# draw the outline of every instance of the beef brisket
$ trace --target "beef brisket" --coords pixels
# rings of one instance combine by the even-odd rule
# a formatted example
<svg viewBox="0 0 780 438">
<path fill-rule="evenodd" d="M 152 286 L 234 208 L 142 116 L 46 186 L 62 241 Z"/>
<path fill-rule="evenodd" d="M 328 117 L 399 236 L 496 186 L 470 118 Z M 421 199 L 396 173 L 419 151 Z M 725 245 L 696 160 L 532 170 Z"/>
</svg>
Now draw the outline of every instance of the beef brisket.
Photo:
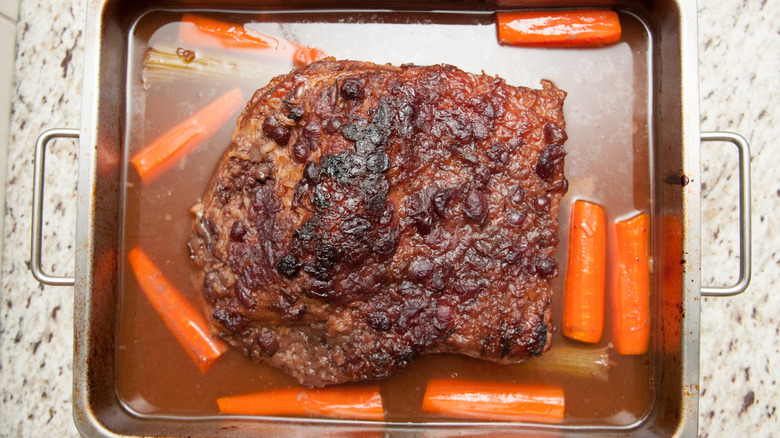
<svg viewBox="0 0 780 438">
<path fill-rule="evenodd" d="M 263 361 L 284 370 L 308 386 L 377 379 L 393 374 L 424 353 L 453 352 L 500 362 L 516 362 L 549 349 L 551 334 L 551 280 L 557 276 L 558 214 L 560 201 L 568 186 L 563 171 L 565 133 L 562 106 L 566 93 L 544 80 L 540 90 L 510 86 L 498 77 L 469 74 L 451 66 L 399 66 L 325 60 L 278 77 L 254 94 L 239 119 L 231 142 L 196 213 L 190 247 L 193 260 L 202 270 L 203 295 L 214 331 L 256 361 Z"/>
</svg>

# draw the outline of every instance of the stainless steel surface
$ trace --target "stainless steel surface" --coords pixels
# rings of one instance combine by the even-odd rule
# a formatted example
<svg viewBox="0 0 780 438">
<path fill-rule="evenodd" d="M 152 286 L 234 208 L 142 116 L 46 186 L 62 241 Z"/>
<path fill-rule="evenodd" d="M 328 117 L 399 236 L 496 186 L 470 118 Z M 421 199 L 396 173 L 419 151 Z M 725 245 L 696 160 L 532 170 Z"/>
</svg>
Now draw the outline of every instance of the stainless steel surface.
<svg viewBox="0 0 780 438">
<path fill-rule="evenodd" d="M 654 319 L 657 398 L 651 415 L 631 430 L 611 431 L 588 428 L 553 431 L 535 428 L 522 430 L 507 424 L 475 428 L 427 424 L 369 425 L 361 423 L 212 417 L 187 420 L 168 418 L 145 419 L 132 415 L 121 406 L 114 389 L 114 351 L 118 281 L 117 257 L 120 168 L 122 161 L 127 36 L 136 16 L 151 8 L 284 9 L 323 7 L 323 3 L 312 1 L 280 2 L 214 1 L 207 4 L 183 1 L 161 2 L 123 2 L 119 0 L 90 1 L 86 29 L 86 45 L 79 166 L 77 242 L 75 283 L 74 416 L 78 428 L 85 436 L 106 437 L 137 435 L 195 436 L 313 436 L 369 433 L 374 434 L 444 436 L 467 433 L 499 433 L 538 436 L 630 434 L 652 436 L 693 436 L 697 435 L 700 289 L 700 184 L 670 184 L 664 182 L 685 176 L 698 183 L 700 145 L 698 95 L 696 5 L 694 1 L 650 0 L 643 2 L 615 1 L 595 1 L 587 5 L 623 9 L 638 16 L 648 24 L 653 34 L 652 105 L 655 168 L 651 177 L 658 190 L 653 201 L 653 246 L 658 265 L 678 269 L 655 284 Z M 425 3 L 425 9 L 477 9 L 584 6 L 573 2 L 500 1 L 492 3 L 442 1 Z M 421 8 L 420 4 L 397 1 L 373 3 L 374 9 Z M 346 1 L 331 7 L 366 9 L 362 3 Z"/>
<path fill-rule="evenodd" d="M 751 237 L 750 174 L 750 152 L 749 145 L 746 139 L 738 134 L 730 132 L 701 132 L 701 142 L 726 142 L 731 143 L 737 147 L 739 154 L 739 224 L 740 244 L 739 251 L 740 261 L 739 276 L 736 283 L 729 286 L 705 286 L 701 288 L 701 296 L 716 297 L 721 297 L 738 295 L 745 291 L 749 285 L 751 277 L 752 254 L 751 249 Z"/>
<path fill-rule="evenodd" d="M 52 275 L 42 271 L 42 226 L 43 198 L 45 163 L 45 151 L 49 142 L 58 138 L 79 138 L 79 129 L 56 128 L 45 131 L 38 137 L 35 148 L 33 188 L 31 239 L 31 263 L 30 268 L 33 276 L 40 282 L 44 284 L 58 286 L 70 286 L 74 284 L 74 277 Z"/>
</svg>

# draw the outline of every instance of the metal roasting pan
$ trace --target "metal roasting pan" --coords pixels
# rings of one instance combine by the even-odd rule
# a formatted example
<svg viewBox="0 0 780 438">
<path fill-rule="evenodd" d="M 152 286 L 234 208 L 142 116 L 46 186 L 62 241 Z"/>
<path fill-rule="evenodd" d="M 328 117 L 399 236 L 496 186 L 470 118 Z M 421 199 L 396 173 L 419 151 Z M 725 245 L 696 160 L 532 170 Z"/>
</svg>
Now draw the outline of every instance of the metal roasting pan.
<svg viewBox="0 0 780 438">
<path fill-rule="evenodd" d="M 74 373 L 74 420 L 82 435 L 93 437 L 139 436 L 453 436 L 613 436 L 695 436 L 697 432 L 699 377 L 700 296 L 733 296 L 745 290 L 750 280 L 749 148 L 743 137 L 729 132 L 703 133 L 699 131 L 697 30 L 696 1 L 674 0 L 551 0 L 447 0 L 420 2 L 408 0 L 342 1 L 290 0 L 143 0 L 137 1 L 91 0 L 88 6 L 81 125 L 79 129 L 53 129 L 42 133 L 36 145 L 31 270 L 42 284 L 75 286 Z M 114 382 L 119 273 L 121 167 L 124 142 L 128 35 L 136 17 L 152 9 L 213 9 L 242 11 L 347 9 L 492 11 L 497 9 L 597 7 L 621 10 L 639 17 L 651 31 L 651 142 L 653 199 L 653 241 L 655 265 L 665 270 L 654 283 L 653 313 L 656 396 L 649 416 L 628 428 L 530 426 L 505 423 L 378 424 L 363 422 L 321 420 L 207 417 L 192 419 L 140 418 L 127 411 L 117 398 Z M 703 287 L 700 282 L 700 152 L 703 141 L 731 142 L 739 149 L 740 189 L 740 279 L 730 287 Z M 41 271 L 41 220 L 45 146 L 50 140 L 60 137 L 78 138 L 79 147 L 77 240 L 75 278 L 64 278 Z"/>
</svg>

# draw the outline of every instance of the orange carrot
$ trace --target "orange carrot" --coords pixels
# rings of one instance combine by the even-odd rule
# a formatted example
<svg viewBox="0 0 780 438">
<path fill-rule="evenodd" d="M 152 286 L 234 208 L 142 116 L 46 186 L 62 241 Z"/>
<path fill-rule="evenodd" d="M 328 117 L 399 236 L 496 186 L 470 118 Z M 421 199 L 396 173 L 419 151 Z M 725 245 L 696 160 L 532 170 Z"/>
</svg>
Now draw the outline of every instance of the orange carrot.
<svg viewBox="0 0 780 438">
<path fill-rule="evenodd" d="M 275 390 L 257 393 L 218 398 L 217 402 L 220 412 L 226 414 L 232 414 L 272 416 L 308 416 L 353 419 L 376 421 L 384 421 L 384 410 L 378 384 L 371 385 L 347 385 L 316 389 L 295 388 Z"/>
<path fill-rule="evenodd" d="M 244 103 L 240 88 L 235 88 L 215 100 L 191 116 L 187 118 L 150 143 L 142 150 L 131 157 L 131 161 L 144 183 L 148 184 L 167 170 L 175 163 L 216 133 L 239 109 Z"/>
<path fill-rule="evenodd" d="M 617 248 L 615 273 L 616 277 L 612 302 L 613 324 L 613 336 L 616 350 L 623 355 L 636 355 L 645 353 L 648 349 L 650 330 L 650 284 L 649 261 L 649 217 L 645 212 L 634 217 L 616 223 L 616 238 Z"/>
<path fill-rule="evenodd" d="M 179 38 L 181 42 L 210 47 L 270 49 L 277 49 L 280 43 L 278 39 L 251 29 L 246 29 L 243 25 L 230 23 L 191 14 L 185 14 L 182 18 L 182 23 L 179 30 Z"/>
<path fill-rule="evenodd" d="M 207 322 L 201 313 L 197 311 L 163 275 L 143 251 L 136 247 L 127 254 L 133 271 L 140 286 L 150 303 L 163 320 L 165 324 L 185 349 L 201 372 L 205 373 L 220 356 L 227 351 L 228 346 L 211 333 Z"/>
<path fill-rule="evenodd" d="M 621 35 L 621 26 L 617 15 L 614 11 L 589 9 L 582 10 L 532 11 L 511 12 L 507 11 L 500 11 L 496 12 L 498 37 L 500 43 L 506 45 L 534 46 L 539 47 L 584 47 L 604 45 L 618 41 Z"/>
<path fill-rule="evenodd" d="M 307 65 L 315 61 L 321 60 L 326 57 L 325 53 L 318 49 L 306 46 L 307 47 L 299 46 L 296 50 L 293 56 L 293 64 L 297 67 L 302 67 Z"/>
<path fill-rule="evenodd" d="M 572 339 L 590 343 L 598 343 L 602 336 L 604 324 L 604 305 L 606 261 L 606 229 L 605 214 L 602 207 L 590 202 L 579 200 L 573 204 L 572 209 L 569 239 L 568 263 L 564 286 L 563 309 L 563 334 Z"/>
<path fill-rule="evenodd" d="M 263 49 L 264 54 L 282 58 L 292 59 L 294 66 L 301 67 L 326 57 L 323 51 L 307 46 L 303 46 L 283 38 L 277 38 L 243 26 L 239 24 L 229 23 L 192 14 L 184 14 L 179 30 L 179 40 L 182 44 L 193 47 L 225 48 L 230 49 Z"/>
<path fill-rule="evenodd" d="M 428 382 L 422 404 L 423 411 L 456 418 L 501 421 L 527 421 L 549 423 L 558 423 L 563 420 L 565 412 L 565 404 L 563 388 L 536 384 L 515 384 L 495 382 L 481 382 L 461 380 L 435 379 Z"/>
</svg>

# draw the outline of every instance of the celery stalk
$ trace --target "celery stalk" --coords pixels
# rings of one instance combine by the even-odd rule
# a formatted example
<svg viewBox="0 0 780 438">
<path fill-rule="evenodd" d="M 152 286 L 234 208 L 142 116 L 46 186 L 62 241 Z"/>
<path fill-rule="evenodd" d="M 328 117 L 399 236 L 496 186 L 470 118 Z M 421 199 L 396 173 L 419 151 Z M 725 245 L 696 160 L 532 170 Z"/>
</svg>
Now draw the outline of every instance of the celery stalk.
<svg viewBox="0 0 780 438">
<path fill-rule="evenodd" d="M 280 60 L 268 58 L 257 59 L 232 57 L 223 53 L 218 54 L 200 51 L 187 51 L 171 46 L 158 45 L 148 49 L 143 64 L 143 76 L 144 86 L 147 88 L 154 84 L 178 79 L 182 77 L 221 78 L 225 77 L 248 78 L 268 77 L 269 79 L 290 69 L 291 61 L 286 64 Z"/>
<path fill-rule="evenodd" d="M 611 365 L 609 360 L 608 347 L 598 348 L 568 347 L 570 346 L 555 346 L 541 356 L 529 359 L 518 365 L 529 369 L 550 370 L 556 371 L 570 375 L 596 379 L 603 381 L 608 381 L 608 372 Z"/>
</svg>

